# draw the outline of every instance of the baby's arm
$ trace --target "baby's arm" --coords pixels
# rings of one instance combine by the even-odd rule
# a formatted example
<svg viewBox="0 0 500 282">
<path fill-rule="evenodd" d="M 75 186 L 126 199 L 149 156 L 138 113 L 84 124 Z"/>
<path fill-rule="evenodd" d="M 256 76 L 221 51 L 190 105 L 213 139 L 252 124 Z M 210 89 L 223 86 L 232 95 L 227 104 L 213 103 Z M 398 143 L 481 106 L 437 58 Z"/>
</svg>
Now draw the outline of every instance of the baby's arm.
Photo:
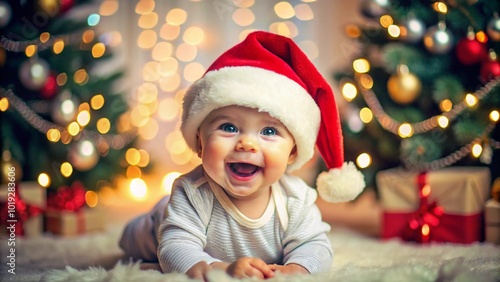
<svg viewBox="0 0 500 282">
<path fill-rule="evenodd" d="M 189 269 L 186 273 L 189 278 L 205 281 L 208 281 L 207 274 L 214 269 L 222 270 L 232 277 L 239 278 L 255 277 L 261 279 L 272 278 L 274 275 L 274 271 L 271 266 L 267 265 L 263 260 L 257 258 L 247 257 L 243 257 L 232 263 L 220 262 L 215 262 L 210 265 L 203 261 L 197 263 Z"/>
<path fill-rule="evenodd" d="M 331 267 L 333 259 L 333 253 L 330 242 L 327 235 L 330 230 L 330 226 L 322 221 L 320 212 L 315 202 L 317 196 L 316 191 L 311 188 L 299 187 L 293 197 L 289 197 L 287 205 L 290 217 L 288 227 L 283 239 L 283 246 L 284 256 L 283 263 L 285 267 L 293 264 L 299 266 L 312 273 L 328 271 Z M 287 272 L 293 270 L 297 270 L 294 265 L 290 268 L 281 269 L 281 272 Z"/>
<path fill-rule="evenodd" d="M 300 265 L 293 263 L 289 263 L 291 264 L 283 265 L 279 265 L 275 264 L 269 265 L 269 266 L 273 272 L 279 272 L 283 274 L 307 274 L 310 272 L 309 271 Z"/>
<path fill-rule="evenodd" d="M 186 273 L 187 276 L 192 279 L 195 279 L 203 281 L 208 281 L 208 279 L 207 275 L 212 269 L 212 267 L 204 261 L 200 261 L 190 268 Z"/>
<path fill-rule="evenodd" d="M 200 217 L 204 211 L 196 206 L 188 196 L 186 190 L 192 188 L 179 185 L 172 190 L 171 197 L 167 207 L 166 217 L 159 229 L 159 236 L 158 257 L 161 268 L 166 273 L 175 272 L 186 273 L 198 263 L 203 261 L 209 264 L 220 260 L 212 257 L 203 250 L 206 244 L 205 226 Z"/>
</svg>

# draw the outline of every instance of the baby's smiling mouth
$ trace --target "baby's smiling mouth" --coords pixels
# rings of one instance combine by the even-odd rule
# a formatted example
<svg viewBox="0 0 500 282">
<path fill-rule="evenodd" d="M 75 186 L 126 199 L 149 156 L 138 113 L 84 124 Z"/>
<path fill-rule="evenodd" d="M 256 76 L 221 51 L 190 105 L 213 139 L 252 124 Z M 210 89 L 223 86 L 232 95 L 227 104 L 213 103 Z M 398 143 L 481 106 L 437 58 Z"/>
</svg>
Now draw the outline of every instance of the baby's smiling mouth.
<svg viewBox="0 0 500 282">
<path fill-rule="evenodd" d="M 249 177 L 255 174 L 262 169 L 261 168 L 261 167 L 251 164 L 247 163 L 229 163 L 228 166 L 231 171 L 232 172 L 236 175 L 240 177 Z"/>
</svg>

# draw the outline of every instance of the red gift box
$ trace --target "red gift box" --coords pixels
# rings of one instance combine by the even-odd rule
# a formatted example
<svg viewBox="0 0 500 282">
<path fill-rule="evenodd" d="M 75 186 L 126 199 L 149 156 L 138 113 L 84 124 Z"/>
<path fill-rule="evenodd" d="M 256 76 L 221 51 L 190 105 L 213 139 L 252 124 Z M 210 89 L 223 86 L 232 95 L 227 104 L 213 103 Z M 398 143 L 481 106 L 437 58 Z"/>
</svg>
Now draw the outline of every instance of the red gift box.
<svg viewBox="0 0 500 282">
<path fill-rule="evenodd" d="M 402 169 L 392 169 L 379 172 L 376 177 L 377 184 L 383 209 L 382 230 L 382 238 L 389 238 L 398 237 L 406 241 L 415 241 L 421 243 L 436 242 L 471 243 L 477 241 L 483 241 L 484 235 L 484 220 L 483 216 L 484 204 L 489 197 L 490 173 L 488 168 L 480 167 L 452 167 L 424 173 L 406 171 Z"/>
<path fill-rule="evenodd" d="M 7 183 L 0 185 L 0 228 L 2 231 L 0 234 L 12 233 L 7 235 L 12 237 L 13 234 L 26 237 L 37 237 L 43 235 L 43 212 L 46 206 L 46 189 L 42 187 L 36 182 L 20 182 L 13 185 Z M 6 228 L 11 226 L 15 229 Z"/>
</svg>

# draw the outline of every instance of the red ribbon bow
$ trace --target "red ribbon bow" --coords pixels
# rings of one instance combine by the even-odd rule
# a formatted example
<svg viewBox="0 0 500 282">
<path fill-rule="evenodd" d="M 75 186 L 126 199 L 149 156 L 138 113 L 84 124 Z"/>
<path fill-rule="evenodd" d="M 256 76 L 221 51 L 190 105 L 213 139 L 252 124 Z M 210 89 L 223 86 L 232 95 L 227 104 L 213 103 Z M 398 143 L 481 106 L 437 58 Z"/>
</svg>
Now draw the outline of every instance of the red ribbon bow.
<svg viewBox="0 0 500 282">
<path fill-rule="evenodd" d="M 21 198 L 20 193 L 19 185 L 17 183 L 14 192 L 14 198 L 10 202 L 8 198 L 6 202 L 0 202 L 0 216 L 2 223 L 8 226 L 11 224 L 15 224 L 14 234 L 21 236 L 25 235 L 24 226 L 24 222 L 28 219 L 39 214 L 43 213 L 43 209 L 41 208 L 27 203 Z M 12 195 L 9 194 L 8 197 Z"/>
<path fill-rule="evenodd" d="M 436 202 L 429 204 L 428 201 L 428 197 L 430 193 L 430 186 L 427 184 L 426 173 L 423 173 L 418 176 L 417 181 L 419 189 L 420 201 L 419 208 L 409 216 L 408 223 L 402 234 L 403 241 L 415 241 L 421 243 L 429 243 L 433 228 L 439 225 L 441 215 L 442 217 L 444 211 L 442 207 L 438 206 Z"/>
<path fill-rule="evenodd" d="M 81 183 L 75 180 L 71 187 L 65 186 L 59 188 L 57 193 L 48 195 L 47 203 L 47 207 L 53 209 L 60 211 L 79 211 L 85 204 L 85 195 L 86 191 Z"/>
<path fill-rule="evenodd" d="M 433 204 L 425 204 L 420 206 L 418 210 L 411 214 L 406 227 L 402 234 L 402 238 L 406 241 L 415 241 L 421 243 L 425 243 L 429 242 L 430 237 L 433 227 L 439 226 L 440 218 L 443 213 L 443 207 L 438 206 L 436 202 L 431 203 Z"/>
</svg>

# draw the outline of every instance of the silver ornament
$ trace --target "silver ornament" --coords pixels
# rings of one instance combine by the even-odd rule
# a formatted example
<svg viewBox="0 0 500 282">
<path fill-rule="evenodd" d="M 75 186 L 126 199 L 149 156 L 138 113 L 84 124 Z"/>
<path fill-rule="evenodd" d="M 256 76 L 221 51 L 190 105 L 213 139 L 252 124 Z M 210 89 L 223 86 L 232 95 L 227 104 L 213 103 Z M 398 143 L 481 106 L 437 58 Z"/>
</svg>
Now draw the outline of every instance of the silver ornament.
<svg viewBox="0 0 500 282">
<path fill-rule="evenodd" d="M 31 58 L 23 62 L 19 70 L 19 76 L 20 80 L 24 86 L 28 89 L 35 91 L 40 90 L 44 86 L 47 79 L 49 75 L 50 70 L 49 65 L 45 60 L 38 58 Z"/>
<path fill-rule="evenodd" d="M 68 159 L 73 166 L 75 168 L 80 171 L 86 171 L 91 169 L 98 163 L 99 157 L 97 150 L 94 144 L 90 141 L 86 139 L 82 139 L 84 140 L 79 140 L 71 146 L 68 155 Z"/>
<path fill-rule="evenodd" d="M 368 17 L 375 18 L 377 18 L 387 12 L 387 8 L 389 5 L 389 0 L 364 0 L 361 4 L 361 10 L 364 15 Z"/>
<path fill-rule="evenodd" d="M 438 25 L 430 27 L 425 33 L 424 38 L 424 44 L 429 52 L 436 54 L 444 54 L 448 52 L 454 45 L 454 39 L 453 35 L 445 26 L 444 22 L 440 22 Z"/>
<path fill-rule="evenodd" d="M 61 92 L 53 99 L 52 104 L 51 116 L 53 121 L 63 126 L 64 126 L 71 122 L 75 120 L 77 114 L 79 102 L 78 99 L 68 90 L 66 89 Z"/>
<path fill-rule="evenodd" d="M 0 27 L 5 27 L 10 21 L 12 16 L 12 12 L 11 8 L 8 3 L 6 3 L 2 1 L 0 1 Z"/>
<path fill-rule="evenodd" d="M 414 17 L 409 17 L 402 22 L 401 26 L 405 28 L 406 32 L 406 33 L 401 35 L 402 40 L 413 43 L 415 43 L 419 41 L 423 38 L 425 31 L 426 27 L 424 23 L 420 20 Z"/>
<path fill-rule="evenodd" d="M 491 40 L 496 41 L 500 41 L 500 19 L 499 17 L 495 17 L 489 21 L 487 27 L 487 32 Z"/>
<path fill-rule="evenodd" d="M 480 161 L 485 164 L 491 164 L 493 155 L 493 151 L 492 147 L 488 144 L 485 144 L 483 148 L 483 150 L 479 158 Z"/>
</svg>

